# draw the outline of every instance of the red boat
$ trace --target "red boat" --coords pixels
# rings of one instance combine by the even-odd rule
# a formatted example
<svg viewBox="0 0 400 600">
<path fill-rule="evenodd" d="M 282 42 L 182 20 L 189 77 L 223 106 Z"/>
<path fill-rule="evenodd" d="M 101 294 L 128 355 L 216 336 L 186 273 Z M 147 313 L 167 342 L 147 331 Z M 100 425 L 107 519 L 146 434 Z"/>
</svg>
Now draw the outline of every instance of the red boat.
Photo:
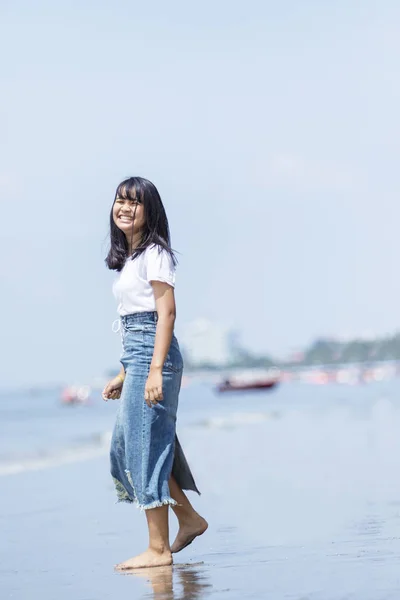
<svg viewBox="0 0 400 600">
<path fill-rule="evenodd" d="M 217 391 L 221 393 L 223 392 L 240 391 L 258 390 L 273 389 L 278 385 L 279 381 L 279 377 L 277 375 L 249 380 L 239 379 L 227 379 L 217 386 Z"/>
</svg>

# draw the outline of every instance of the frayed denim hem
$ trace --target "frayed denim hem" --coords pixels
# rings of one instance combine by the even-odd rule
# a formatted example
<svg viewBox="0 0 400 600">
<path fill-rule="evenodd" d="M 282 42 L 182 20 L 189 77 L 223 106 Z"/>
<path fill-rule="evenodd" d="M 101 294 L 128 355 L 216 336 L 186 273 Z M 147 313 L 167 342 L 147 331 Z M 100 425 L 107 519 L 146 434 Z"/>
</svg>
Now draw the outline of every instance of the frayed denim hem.
<svg viewBox="0 0 400 600">
<path fill-rule="evenodd" d="M 140 511 L 149 510 L 159 507 L 167 505 L 174 506 L 179 505 L 173 498 L 169 497 L 162 499 L 161 501 L 157 500 L 151 503 L 147 504 L 140 504 L 137 499 L 130 496 L 121 482 L 117 478 L 113 477 L 117 495 L 117 503 L 126 502 L 124 503 L 134 504 Z"/>
<path fill-rule="evenodd" d="M 167 505 L 174 506 L 178 505 L 178 503 L 170 497 L 160 501 L 155 501 L 149 504 L 145 505 L 141 505 L 137 503 L 137 508 L 138 508 L 142 511 L 151 510 L 151 509 Z"/>
</svg>

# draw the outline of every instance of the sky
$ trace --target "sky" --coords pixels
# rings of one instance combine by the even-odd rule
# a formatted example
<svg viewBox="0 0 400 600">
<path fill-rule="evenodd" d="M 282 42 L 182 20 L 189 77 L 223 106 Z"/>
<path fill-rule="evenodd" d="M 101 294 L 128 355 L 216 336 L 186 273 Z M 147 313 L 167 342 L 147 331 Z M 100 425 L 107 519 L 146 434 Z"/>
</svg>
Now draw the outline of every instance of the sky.
<svg viewBox="0 0 400 600">
<path fill-rule="evenodd" d="M 398 276 L 400 193 L 400 4 L 394 0 L 297 0 L 267 1 L 204 0 L 200 3 L 149 1 L 3 1 L 0 5 L 0 198 L 2 213 L 0 247 L 2 345 L 0 361 L 0 387 L 89 380 L 119 365 L 120 339 L 110 328 L 117 315 L 111 287 L 115 274 L 105 269 L 109 214 L 116 185 L 129 174 L 148 177 L 159 189 L 169 216 L 173 247 L 180 253 L 177 280 L 177 334 L 195 318 L 204 317 L 242 332 L 242 341 L 251 351 L 281 356 L 321 335 L 382 335 L 399 330 L 400 285 Z"/>
</svg>

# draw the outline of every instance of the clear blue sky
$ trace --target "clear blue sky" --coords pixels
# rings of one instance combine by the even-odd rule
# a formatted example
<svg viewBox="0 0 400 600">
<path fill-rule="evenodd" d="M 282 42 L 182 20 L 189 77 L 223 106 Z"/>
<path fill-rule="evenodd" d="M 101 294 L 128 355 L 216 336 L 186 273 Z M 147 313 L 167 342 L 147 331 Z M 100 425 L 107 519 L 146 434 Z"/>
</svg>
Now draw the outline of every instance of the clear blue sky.
<svg viewBox="0 0 400 600">
<path fill-rule="evenodd" d="M 1 2 L 0 15 L 1 84 L 0 105 L 1 123 L 0 195 L 3 219 L 0 246 L 2 291 L 0 303 L 2 322 L 1 386 L 56 381 L 86 380 L 119 363 L 120 341 L 109 327 L 116 315 L 111 289 L 113 275 L 104 266 L 108 217 L 116 184 L 127 175 L 138 174 L 149 178 L 158 186 L 169 215 L 174 248 L 181 252 L 177 286 L 178 330 L 198 315 L 208 317 L 242 330 L 244 342 L 252 349 L 280 354 L 305 343 L 318 334 L 384 333 L 399 328 L 400 290 L 398 273 L 400 209 L 399 205 L 400 5 L 395 1 L 316 0 L 167 2 L 28 1 Z"/>
</svg>

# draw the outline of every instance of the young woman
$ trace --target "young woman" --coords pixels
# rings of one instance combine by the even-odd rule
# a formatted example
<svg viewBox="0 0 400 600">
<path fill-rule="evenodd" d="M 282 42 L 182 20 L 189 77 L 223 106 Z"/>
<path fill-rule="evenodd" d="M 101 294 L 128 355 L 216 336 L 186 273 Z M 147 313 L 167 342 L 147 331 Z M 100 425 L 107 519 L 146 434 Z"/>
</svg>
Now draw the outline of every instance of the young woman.
<svg viewBox="0 0 400 600">
<path fill-rule="evenodd" d="M 107 267 L 120 273 L 112 287 L 118 303 L 123 350 L 120 360 L 122 367 L 120 373 L 107 384 L 103 392 L 103 400 L 121 398 L 111 444 L 111 471 L 119 501 L 134 502 L 146 512 L 149 535 L 149 547 L 144 553 L 116 566 L 121 570 L 171 565 L 173 553 L 179 552 L 207 529 L 207 522 L 195 511 L 182 489 L 198 491 L 189 467 L 175 433 L 176 418 L 183 365 L 178 343 L 174 335 L 174 327 L 176 311 L 174 293 L 176 259 L 171 249 L 168 221 L 159 193 L 151 181 L 138 177 L 132 177 L 122 182 L 117 188 L 110 216 L 110 232 L 111 246 L 106 261 Z M 169 542 L 168 511 L 171 506 L 179 522 L 179 530 L 172 547 Z"/>
</svg>

